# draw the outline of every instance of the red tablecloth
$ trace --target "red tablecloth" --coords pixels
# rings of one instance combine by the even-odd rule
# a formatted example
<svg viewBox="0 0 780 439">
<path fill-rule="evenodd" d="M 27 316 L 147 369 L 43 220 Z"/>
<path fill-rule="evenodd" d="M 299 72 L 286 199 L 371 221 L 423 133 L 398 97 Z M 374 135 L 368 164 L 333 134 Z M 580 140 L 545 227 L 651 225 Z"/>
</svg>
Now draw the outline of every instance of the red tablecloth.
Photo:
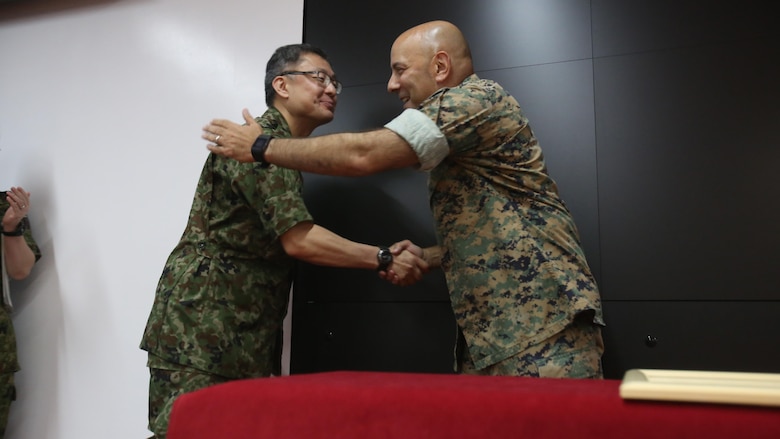
<svg viewBox="0 0 780 439">
<path fill-rule="evenodd" d="M 308 439 L 327 438 L 345 439 L 420 438 L 434 439 L 485 438 L 596 438 L 600 439 L 669 438 L 780 438 L 780 409 L 775 408 L 710 404 L 627 401 L 619 397 L 619 380 L 583 380 L 398 373 L 354 372 L 328 372 L 323 373 L 238 381 L 211 387 L 182 396 L 175 402 L 168 435 L 168 439 L 230 438 Z"/>
</svg>

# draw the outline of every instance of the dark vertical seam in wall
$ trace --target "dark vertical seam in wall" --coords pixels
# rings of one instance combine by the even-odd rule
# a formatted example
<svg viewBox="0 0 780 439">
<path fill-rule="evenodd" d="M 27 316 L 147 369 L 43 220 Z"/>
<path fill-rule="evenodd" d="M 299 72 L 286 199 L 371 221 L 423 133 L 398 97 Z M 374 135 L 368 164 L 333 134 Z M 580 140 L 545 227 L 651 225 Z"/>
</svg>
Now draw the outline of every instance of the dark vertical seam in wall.
<svg viewBox="0 0 780 439">
<path fill-rule="evenodd" d="M 303 8 L 302 19 L 303 20 L 302 27 L 302 43 L 306 43 L 307 41 L 306 33 L 307 27 L 307 5 L 308 1 L 304 0 L 303 4 Z"/>
<path fill-rule="evenodd" d="M 593 111 L 595 168 L 596 178 L 596 215 L 597 219 L 596 226 L 598 235 L 597 244 L 598 245 L 599 273 L 600 283 L 599 287 L 603 300 L 604 280 L 605 278 L 604 273 L 605 269 L 603 256 L 600 207 L 600 192 L 599 169 L 598 142 L 598 133 L 596 120 L 598 116 L 596 112 L 596 83 L 595 60 L 595 52 L 593 32 L 593 10 L 592 1 L 589 1 L 590 23 L 590 32 L 591 52 L 590 56 L 592 73 Z"/>
</svg>

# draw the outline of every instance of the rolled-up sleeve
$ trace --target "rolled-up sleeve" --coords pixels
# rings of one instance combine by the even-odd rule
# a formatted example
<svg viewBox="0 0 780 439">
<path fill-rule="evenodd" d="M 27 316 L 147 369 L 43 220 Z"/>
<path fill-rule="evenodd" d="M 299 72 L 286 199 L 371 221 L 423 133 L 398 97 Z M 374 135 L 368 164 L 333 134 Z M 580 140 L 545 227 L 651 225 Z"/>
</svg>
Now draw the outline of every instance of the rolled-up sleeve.
<svg viewBox="0 0 780 439">
<path fill-rule="evenodd" d="M 433 121 L 421 111 L 414 109 L 407 109 L 384 126 L 399 135 L 410 145 L 417 155 L 420 163 L 420 170 L 427 171 L 433 168 L 446 158 L 449 153 L 449 147 L 446 138 Z"/>
</svg>

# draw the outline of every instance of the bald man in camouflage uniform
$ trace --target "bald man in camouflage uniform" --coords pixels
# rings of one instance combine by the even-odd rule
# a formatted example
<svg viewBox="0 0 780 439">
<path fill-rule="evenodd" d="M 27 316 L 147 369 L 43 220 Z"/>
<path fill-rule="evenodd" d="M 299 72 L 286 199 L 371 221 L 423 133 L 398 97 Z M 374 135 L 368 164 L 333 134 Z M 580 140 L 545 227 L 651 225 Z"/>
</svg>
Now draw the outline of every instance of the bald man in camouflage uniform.
<svg viewBox="0 0 780 439">
<path fill-rule="evenodd" d="M 16 390 L 14 380 L 14 375 L 20 368 L 18 361 L 16 338 L 11 315 L 11 304 L 5 299 L 9 292 L 5 290 L 8 277 L 15 280 L 25 279 L 30 273 L 35 262 L 39 260 L 41 256 L 39 248 L 33 238 L 29 221 L 26 216 L 30 208 L 30 194 L 20 187 L 14 187 L 9 191 L 0 193 L 0 213 L 2 213 L 2 265 L 4 269 L 0 269 L 0 297 L 3 297 L 3 302 L 0 306 L 0 439 L 4 436 L 11 404 L 16 398 Z"/>
<path fill-rule="evenodd" d="M 274 166 L 266 167 L 256 164 L 242 164 L 211 153 L 203 167 L 184 234 L 168 258 L 158 285 L 154 302 L 140 347 L 147 351 L 150 374 L 149 403 L 149 427 L 158 439 L 165 437 L 173 405 L 179 394 L 236 379 L 277 375 L 281 374 L 282 326 L 287 309 L 295 258 L 314 264 L 375 270 L 380 267 L 378 247 L 350 241 L 314 224 L 302 198 L 302 177 L 299 172 Z M 266 75 L 266 98 L 269 109 L 254 122 L 267 134 L 279 137 L 308 136 L 315 128 L 332 120 L 341 85 L 337 81 L 324 53 L 319 49 L 306 44 L 283 46 L 269 60 Z M 418 281 L 426 267 L 422 260 L 408 252 L 396 257 L 388 266 L 407 272 L 409 282 Z"/>
<path fill-rule="evenodd" d="M 363 133 L 334 134 L 310 139 L 273 139 L 261 152 L 250 147 L 259 130 L 255 125 L 241 126 L 226 120 L 215 120 L 204 129 L 203 138 L 212 142 L 216 135 L 230 133 L 236 141 L 208 146 L 213 152 L 244 161 L 256 160 L 310 172 L 337 175 L 362 175 L 411 165 L 429 173 L 430 200 L 437 228 L 438 247 L 422 249 L 407 241 L 396 244 L 394 251 L 409 249 L 422 256 L 432 266 L 441 266 L 445 273 L 453 310 L 461 333 L 456 370 L 470 374 L 587 378 L 602 378 L 601 359 L 604 350 L 601 334 L 603 321 L 599 291 L 581 247 L 577 229 L 546 168 L 539 145 L 517 101 L 498 84 L 474 75 L 470 50 L 460 30 L 449 22 L 433 21 L 413 28 L 398 36 L 391 49 L 391 76 L 387 88 L 404 102 L 405 111 L 382 129 Z M 250 121 L 251 115 L 245 110 L 244 118 Z"/>
</svg>

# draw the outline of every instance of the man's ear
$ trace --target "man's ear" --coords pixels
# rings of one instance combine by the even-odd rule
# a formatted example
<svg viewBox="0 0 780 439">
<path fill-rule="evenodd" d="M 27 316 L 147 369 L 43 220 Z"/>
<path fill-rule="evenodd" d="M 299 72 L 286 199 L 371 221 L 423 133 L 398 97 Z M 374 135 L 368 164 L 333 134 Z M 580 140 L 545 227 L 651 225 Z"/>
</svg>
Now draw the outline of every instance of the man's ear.
<svg viewBox="0 0 780 439">
<path fill-rule="evenodd" d="M 287 82 L 283 76 L 277 76 L 272 80 L 272 85 L 277 95 L 283 98 L 289 98 L 289 92 L 287 89 Z"/>
<path fill-rule="evenodd" d="M 444 51 L 438 51 L 434 56 L 433 60 L 435 71 L 435 78 L 437 82 L 444 82 L 448 77 L 451 73 L 452 66 L 450 57 L 448 53 Z"/>
</svg>

